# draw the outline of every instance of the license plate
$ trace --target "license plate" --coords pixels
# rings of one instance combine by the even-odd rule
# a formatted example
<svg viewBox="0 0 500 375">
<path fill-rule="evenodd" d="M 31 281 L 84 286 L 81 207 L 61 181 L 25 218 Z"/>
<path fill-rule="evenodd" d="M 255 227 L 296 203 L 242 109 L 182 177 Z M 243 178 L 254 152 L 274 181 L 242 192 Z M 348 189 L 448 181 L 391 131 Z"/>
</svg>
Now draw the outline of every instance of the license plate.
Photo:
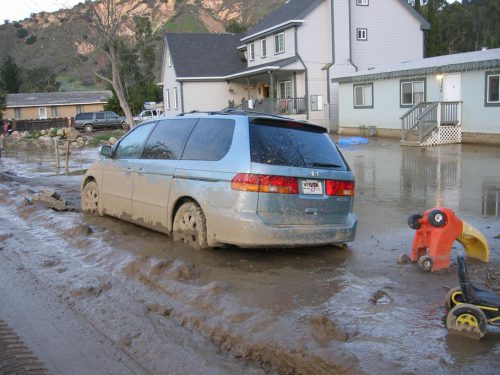
<svg viewBox="0 0 500 375">
<path fill-rule="evenodd" d="M 303 194 L 319 195 L 323 194 L 323 190 L 321 181 L 319 180 L 302 180 L 302 190 Z"/>
</svg>

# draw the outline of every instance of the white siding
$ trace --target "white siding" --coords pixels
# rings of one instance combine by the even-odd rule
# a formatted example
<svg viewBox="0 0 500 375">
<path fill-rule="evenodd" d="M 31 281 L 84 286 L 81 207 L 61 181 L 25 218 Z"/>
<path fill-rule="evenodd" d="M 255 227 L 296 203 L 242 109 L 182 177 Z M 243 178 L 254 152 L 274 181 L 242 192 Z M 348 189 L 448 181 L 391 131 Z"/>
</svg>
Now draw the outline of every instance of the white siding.
<svg viewBox="0 0 500 375">
<path fill-rule="evenodd" d="M 283 31 L 285 38 L 285 52 L 283 53 L 275 54 L 275 47 L 274 36 L 282 31 L 265 37 L 266 41 L 267 49 L 267 57 L 262 60 L 261 41 L 262 37 L 253 41 L 255 48 L 255 60 L 251 61 L 248 61 L 248 67 L 251 67 L 264 64 L 271 63 L 274 61 L 280 60 L 295 56 L 295 37 L 294 28 L 292 27 Z M 247 43 L 247 58 L 248 60 L 249 43 Z"/>
<path fill-rule="evenodd" d="M 368 6 L 357 6 L 355 1 L 351 1 L 351 20 L 352 62 L 361 70 L 386 64 L 419 59 L 423 57 L 423 32 L 420 28 L 420 24 L 416 17 L 409 12 L 400 1 L 392 0 L 377 1 L 371 0 Z M 367 41 L 358 41 L 356 33 L 357 28 L 367 28 Z"/>
<path fill-rule="evenodd" d="M 334 18 L 333 22 L 334 30 L 333 29 L 334 37 L 334 48 L 335 64 L 341 66 L 347 63 L 350 63 L 350 59 L 349 18 L 349 0 L 336 0 L 332 3 L 334 4 L 333 13 Z M 327 31 L 331 34 L 331 28 Z"/>
<path fill-rule="evenodd" d="M 164 110 L 166 115 L 173 115 L 177 114 L 181 112 L 181 91 L 180 84 L 177 80 L 177 76 L 176 74 L 175 67 L 172 60 L 172 66 L 168 66 L 168 57 L 170 53 L 167 45 L 165 49 L 163 64 L 163 88 L 164 106 Z M 174 103 L 174 88 L 177 88 L 177 92 L 179 103 L 179 107 L 176 111 Z M 167 98 L 166 90 L 170 91 L 169 92 L 170 100 L 170 109 L 168 109 Z"/>
<path fill-rule="evenodd" d="M 183 82 L 184 111 L 187 112 L 194 110 L 207 111 L 214 111 L 221 110 L 228 107 L 230 100 L 235 100 L 236 105 L 241 103 L 241 98 L 247 96 L 246 92 L 242 90 L 241 86 L 224 81 L 220 82 Z"/>
<path fill-rule="evenodd" d="M 318 95 L 322 97 L 323 105 L 327 104 L 328 81 L 327 70 L 322 70 L 325 66 L 332 61 L 332 54 L 331 50 L 332 38 L 330 19 L 329 2 L 322 2 L 319 6 L 314 9 L 305 19 L 303 24 L 297 29 L 298 45 L 298 53 L 307 69 L 308 87 L 308 96 L 309 120 L 314 123 L 327 127 L 325 120 L 324 106 L 320 111 L 312 111 L 310 100 L 312 95 Z M 297 87 L 300 80 L 298 75 Z M 304 91 L 298 90 L 298 94 Z"/>
</svg>

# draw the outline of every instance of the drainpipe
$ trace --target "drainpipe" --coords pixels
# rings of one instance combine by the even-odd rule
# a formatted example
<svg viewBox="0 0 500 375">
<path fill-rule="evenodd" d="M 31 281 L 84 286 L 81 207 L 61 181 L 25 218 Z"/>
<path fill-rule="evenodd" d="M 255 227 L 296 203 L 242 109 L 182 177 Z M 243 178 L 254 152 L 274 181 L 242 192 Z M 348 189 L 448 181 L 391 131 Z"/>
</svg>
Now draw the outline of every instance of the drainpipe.
<svg viewBox="0 0 500 375">
<path fill-rule="evenodd" d="M 298 39 L 297 35 L 298 35 L 297 31 L 298 27 L 296 25 L 295 30 L 295 51 L 296 55 L 299 59 L 305 69 L 305 108 L 307 121 L 309 118 L 309 113 L 308 92 L 308 84 L 309 86 L 308 79 L 308 72 L 307 67 L 301 57 L 298 51 Z"/>
<path fill-rule="evenodd" d="M 180 85 L 180 89 L 181 105 L 181 113 L 184 113 L 184 104 L 183 87 L 183 83 L 181 80 Z"/>
<path fill-rule="evenodd" d="M 355 69 L 356 73 L 358 71 L 358 67 L 353 63 L 352 58 L 352 23 L 351 6 L 351 2 L 350 0 L 348 1 L 349 19 L 349 60 L 351 64 Z"/>
</svg>

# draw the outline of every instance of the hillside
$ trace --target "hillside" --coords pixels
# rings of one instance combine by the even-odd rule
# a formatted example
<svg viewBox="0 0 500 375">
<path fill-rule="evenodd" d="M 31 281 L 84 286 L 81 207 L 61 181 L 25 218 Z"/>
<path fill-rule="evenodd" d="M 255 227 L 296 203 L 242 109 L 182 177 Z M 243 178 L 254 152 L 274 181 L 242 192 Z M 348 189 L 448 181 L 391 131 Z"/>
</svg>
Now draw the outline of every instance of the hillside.
<svg viewBox="0 0 500 375">
<path fill-rule="evenodd" d="M 87 56 L 90 52 L 85 42 L 91 32 L 90 27 L 89 11 L 83 2 L 72 8 L 51 13 L 44 12 L 36 14 L 20 22 L 4 24 L 0 26 L 0 60 L 9 54 L 14 58 L 19 67 L 26 68 L 47 67 L 58 74 L 58 80 L 63 82 L 63 89 L 78 89 L 95 87 L 94 71 L 96 63 Z M 127 20 L 124 32 L 131 38 L 135 37 L 134 16 L 146 17 L 151 20 L 155 33 L 158 37 L 157 48 L 157 56 L 161 56 L 163 34 L 166 30 L 177 32 L 223 32 L 228 22 L 235 21 L 251 26 L 286 0 L 121 0 L 127 9 Z M 158 60 L 158 76 L 160 69 Z"/>
</svg>

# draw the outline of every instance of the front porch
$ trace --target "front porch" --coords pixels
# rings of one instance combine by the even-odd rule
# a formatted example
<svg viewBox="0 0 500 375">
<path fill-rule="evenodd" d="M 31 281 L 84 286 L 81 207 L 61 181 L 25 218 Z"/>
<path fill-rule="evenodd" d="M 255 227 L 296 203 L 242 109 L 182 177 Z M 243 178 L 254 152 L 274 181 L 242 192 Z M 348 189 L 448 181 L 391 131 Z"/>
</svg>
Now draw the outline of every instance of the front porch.
<svg viewBox="0 0 500 375">
<path fill-rule="evenodd" d="M 402 135 L 401 144 L 409 146 L 429 146 L 462 143 L 461 108 L 461 102 L 458 101 L 454 102 L 420 102 L 413 107 L 401 117 L 402 129 Z"/>
</svg>

